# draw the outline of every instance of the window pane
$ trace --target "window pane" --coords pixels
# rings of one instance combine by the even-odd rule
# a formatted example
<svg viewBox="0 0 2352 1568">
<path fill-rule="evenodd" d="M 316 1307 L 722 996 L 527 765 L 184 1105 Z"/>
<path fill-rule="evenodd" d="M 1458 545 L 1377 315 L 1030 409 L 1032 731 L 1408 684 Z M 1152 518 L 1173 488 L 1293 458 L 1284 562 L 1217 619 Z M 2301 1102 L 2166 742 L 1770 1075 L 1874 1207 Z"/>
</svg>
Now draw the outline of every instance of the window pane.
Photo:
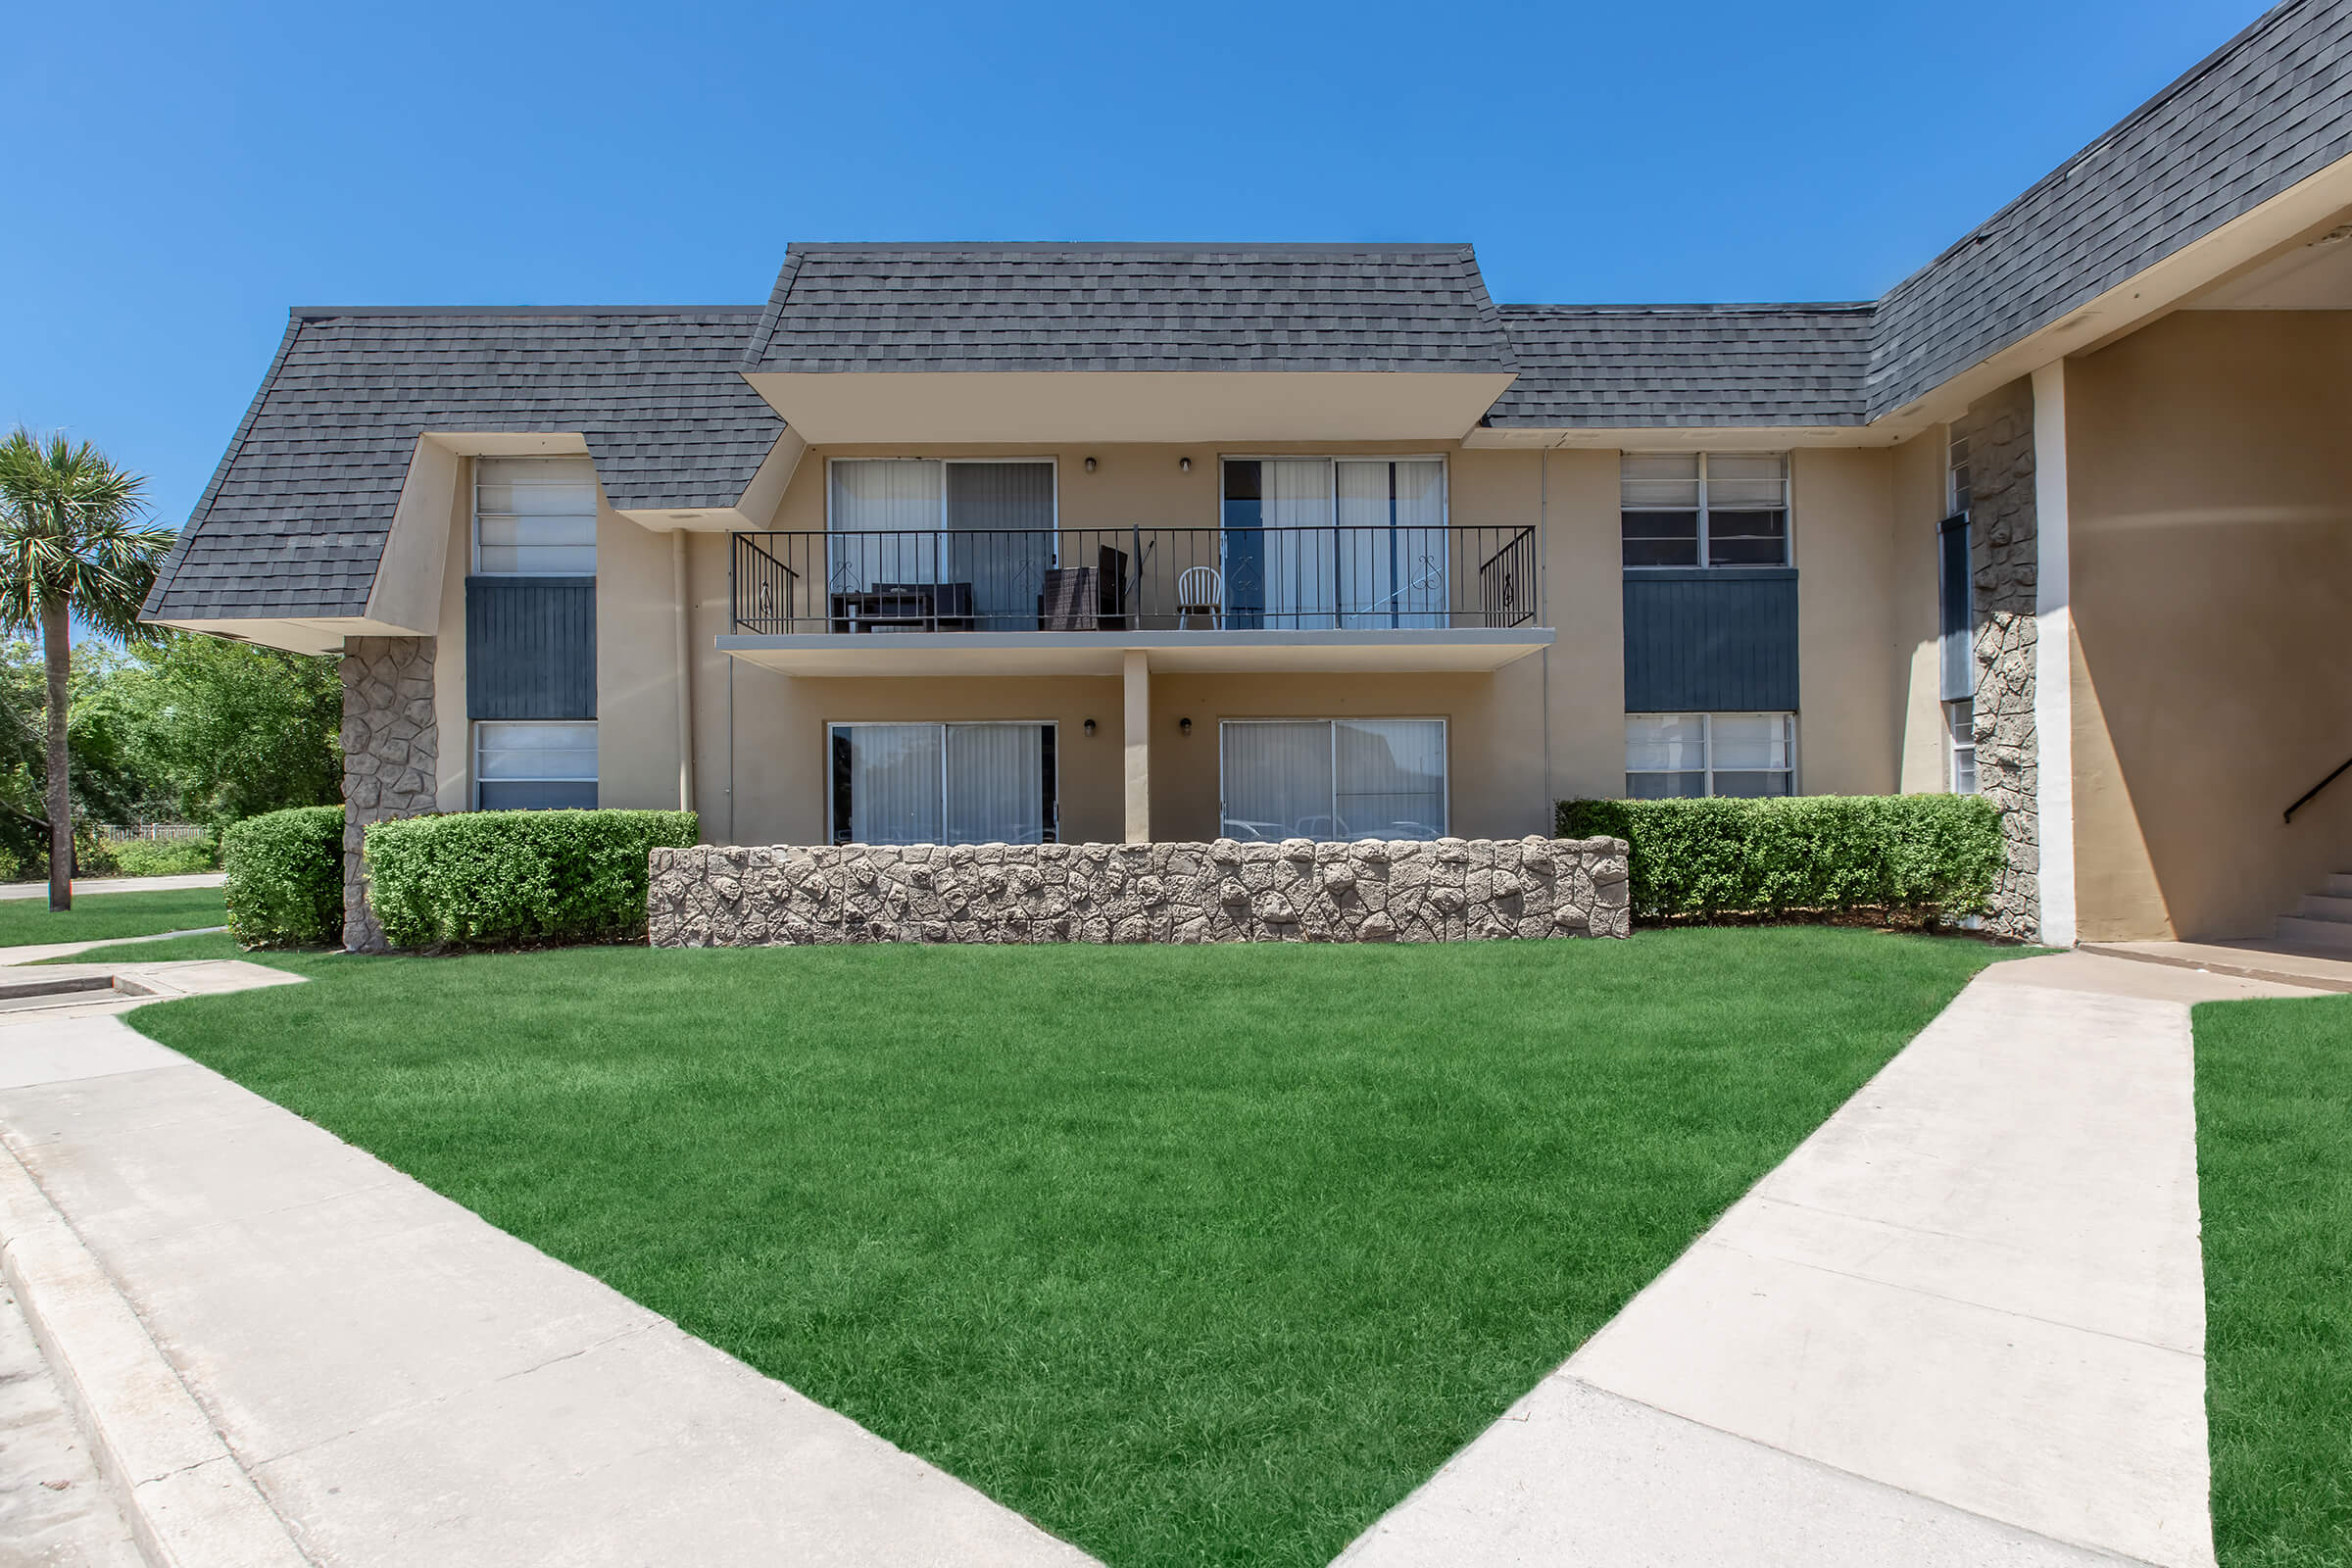
<svg viewBox="0 0 2352 1568">
<path fill-rule="evenodd" d="M 1785 512 L 1725 512 L 1710 506 L 1708 520 L 1708 564 L 1713 565 L 1782 565 L 1787 564 L 1787 515 Z"/>
<path fill-rule="evenodd" d="M 1702 717 L 1695 714 L 1629 714 L 1626 719 L 1627 753 L 1626 768 L 1629 773 L 1672 772 L 1696 772 L 1704 768 Z"/>
<path fill-rule="evenodd" d="M 1440 720 L 1354 720 L 1336 723 L 1338 822 L 1335 836 L 1394 839 L 1433 839 L 1443 835 L 1446 827 L 1446 725 Z"/>
<path fill-rule="evenodd" d="M 1781 714 L 1716 714 L 1711 719 L 1713 765 L 1719 775 L 1725 770 L 1757 769 L 1786 769 L 1789 767 L 1788 719 Z"/>
<path fill-rule="evenodd" d="M 1328 721 L 1301 722 L 1231 722 L 1222 725 L 1223 835 L 1240 840 L 1278 840 L 1289 837 L 1333 838 L 1332 726 Z"/>
<path fill-rule="evenodd" d="M 943 822 L 942 778 L 942 725 L 926 724 L 859 724 L 839 726 L 837 733 L 848 737 L 851 820 L 846 826 L 856 842 L 880 845 L 942 843 Z M 846 825 L 836 821 L 837 838 Z"/>
<path fill-rule="evenodd" d="M 1629 453 L 1621 456 L 1621 506 L 1626 509 L 1696 510 L 1698 503 L 1699 457 L 1695 454 L 1646 454 Z"/>
<path fill-rule="evenodd" d="M 476 724 L 477 778 L 486 781 L 563 780 L 594 782 L 597 776 L 597 736 L 594 722 L 484 722 Z"/>
<path fill-rule="evenodd" d="M 1334 465 L 1326 461 L 1265 461 L 1262 465 L 1264 539 L 1264 624 L 1281 629 L 1323 629 L 1333 626 L 1337 584 L 1337 543 L 1334 533 Z"/>
<path fill-rule="evenodd" d="M 1624 565 L 1633 567 L 1692 566 L 1698 565 L 1696 511 L 1681 512 L 1628 512 L 1621 514 Z"/>
<path fill-rule="evenodd" d="M 1628 773 L 1627 778 L 1627 797 L 1634 800 L 1698 798 L 1705 795 L 1705 775 L 1701 772 L 1684 773 Z"/>
<path fill-rule="evenodd" d="M 1720 797 L 1748 798 L 1788 796 L 1791 792 L 1791 776 L 1785 772 L 1732 772 L 1718 771 L 1714 774 L 1715 794 Z"/>
<path fill-rule="evenodd" d="M 598 496 L 594 466 L 586 459 L 533 459 L 476 458 L 475 465 L 476 570 L 486 574 L 594 574 Z"/>
<path fill-rule="evenodd" d="M 1037 844 L 1045 840 L 1043 779 L 1044 726 L 1033 724 L 954 724 L 946 728 L 948 843 Z"/>
<path fill-rule="evenodd" d="M 1711 514 L 1720 510 L 1778 510 L 1786 506 L 1786 459 L 1784 454 L 1716 453 L 1707 455 L 1707 504 Z"/>
</svg>

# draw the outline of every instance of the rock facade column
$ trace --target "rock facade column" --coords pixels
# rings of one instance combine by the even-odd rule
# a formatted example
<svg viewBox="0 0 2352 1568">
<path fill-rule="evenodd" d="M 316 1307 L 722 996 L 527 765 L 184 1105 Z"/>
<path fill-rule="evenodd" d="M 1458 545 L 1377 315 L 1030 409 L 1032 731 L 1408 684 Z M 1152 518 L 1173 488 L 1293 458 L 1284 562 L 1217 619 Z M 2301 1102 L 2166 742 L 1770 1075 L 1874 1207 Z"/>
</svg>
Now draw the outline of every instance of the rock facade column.
<svg viewBox="0 0 2352 1568">
<path fill-rule="evenodd" d="M 1976 674 L 1974 723 L 1980 791 L 1993 802 L 2001 816 L 2006 859 L 1996 878 L 1984 925 L 1993 934 L 2029 942 L 2039 938 L 2039 863 L 2038 749 L 2035 725 L 2038 555 L 2033 393 L 2030 380 L 2020 378 L 1978 402 L 1953 425 L 1953 436 L 1968 441 L 1971 561 L 1974 579 Z"/>
<path fill-rule="evenodd" d="M 372 822 L 437 810 L 437 728 L 434 710 L 433 674 L 434 638 L 349 637 L 341 659 L 344 828 L 344 943 L 351 952 L 384 952 L 388 946 L 366 899 L 362 847 L 364 827 Z"/>
</svg>

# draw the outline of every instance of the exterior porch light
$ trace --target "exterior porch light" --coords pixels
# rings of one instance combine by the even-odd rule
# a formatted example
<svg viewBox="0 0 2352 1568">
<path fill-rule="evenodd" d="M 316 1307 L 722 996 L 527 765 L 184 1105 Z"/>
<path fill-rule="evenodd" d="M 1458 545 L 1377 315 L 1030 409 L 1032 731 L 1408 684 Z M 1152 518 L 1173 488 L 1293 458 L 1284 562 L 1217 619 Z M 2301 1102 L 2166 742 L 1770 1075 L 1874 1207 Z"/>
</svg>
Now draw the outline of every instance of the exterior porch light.
<svg viewBox="0 0 2352 1568">
<path fill-rule="evenodd" d="M 1097 470 L 1098 461 L 1095 457 L 1089 456 L 1084 461 L 1085 471 L 1092 473 Z"/>
<path fill-rule="evenodd" d="M 1088 717 L 1083 722 L 1083 732 L 1088 737 L 1093 737 L 1097 731 L 1097 722 L 1093 717 Z"/>
<path fill-rule="evenodd" d="M 1189 736 L 1193 729 L 1193 721 L 1188 715 L 1179 719 L 1178 727 L 1181 735 Z"/>
<path fill-rule="evenodd" d="M 1192 459 L 1188 456 L 1180 457 L 1179 464 L 1181 472 L 1189 473 L 1192 468 Z"/>
</svg>

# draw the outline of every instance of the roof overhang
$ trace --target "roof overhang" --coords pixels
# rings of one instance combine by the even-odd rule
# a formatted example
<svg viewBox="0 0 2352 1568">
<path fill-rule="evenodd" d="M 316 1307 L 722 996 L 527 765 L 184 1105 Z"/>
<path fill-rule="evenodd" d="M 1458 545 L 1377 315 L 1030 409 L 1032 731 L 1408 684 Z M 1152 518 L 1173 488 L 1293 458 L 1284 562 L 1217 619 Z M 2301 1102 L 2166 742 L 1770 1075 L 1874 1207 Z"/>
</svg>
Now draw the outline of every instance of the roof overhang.
<svg viewBox="0 0 2352 1568">
<path fill-rule="evenodd" d="M 1745 449 L 1778 450 L 1801 447 L 1871 447 L 1890 445 L 1902 435 L 1880 425 L 1793 426 L 1724 424 L 1707 425 L 1539 426 L 1480 426 L 1463 439 L 1463 447 L 1507 450 L 1567 449 L 1729 451 Z"/>
<path fill-rule="evenodd" d="M 1200 630 L 1156 632 L 919 632 L 857 635 L 819 633 L 778 636 L 721 635 L 717 649 L 749 663 L 799 676 L 849 677 L 1117 675 L 1129 651 L 1144 651 L 1154 673 L 1297 672 L 1489 672 L 1547 648 L 1555 639 L 1550 627 L 1335 631 Z"/>
<path fill-rule="evenodd" d="M 1512 371 L 747 371 L 747 379 L 808 443 L 822 445 L 872 443 L 993 443 L 1450 440 L 1473 428 L 1516 376 Z"/>
<path fill-rule="evenodd" d="M 338 653 L 346 636 L 413 636 L 420 634 L 414 628 L 359 617 L 312 617 L 308 618 L 147 618 L 144 623 L 241 641 L 306 655 Z"/>
</svg>

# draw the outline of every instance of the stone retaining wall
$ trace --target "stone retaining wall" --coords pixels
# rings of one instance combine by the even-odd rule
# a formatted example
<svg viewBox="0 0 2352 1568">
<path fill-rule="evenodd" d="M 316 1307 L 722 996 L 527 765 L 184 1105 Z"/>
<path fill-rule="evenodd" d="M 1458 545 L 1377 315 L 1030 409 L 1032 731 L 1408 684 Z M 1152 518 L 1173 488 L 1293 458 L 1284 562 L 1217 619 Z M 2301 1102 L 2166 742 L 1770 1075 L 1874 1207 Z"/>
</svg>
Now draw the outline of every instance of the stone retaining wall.
<svg viewBox="0 0 2352 1568">
<path fill-rule="evenodd" d="M 699 847 L 652 851 L 649 936 L 654 947 L 891 942 L 974 943 L 1094 942 L 1389 941 L 1414 942 L 1630 935 L 1626 843 L 1620 839 L 1557 840 L 1531 837 L 1523 840 L 1195 843 L 877 847 Z"/>
</svg>

